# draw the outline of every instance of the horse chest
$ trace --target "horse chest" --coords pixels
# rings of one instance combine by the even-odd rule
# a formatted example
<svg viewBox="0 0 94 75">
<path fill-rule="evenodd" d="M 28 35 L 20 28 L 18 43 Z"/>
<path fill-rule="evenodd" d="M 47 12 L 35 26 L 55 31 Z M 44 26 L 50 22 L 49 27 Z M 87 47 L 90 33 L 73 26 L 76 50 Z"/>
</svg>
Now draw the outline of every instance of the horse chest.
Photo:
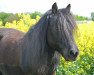
<svg viewBox="0 0 94 75">
<path fill-rule="evenodd" d="M 37 71 L 38 71 L 38 75 L 53 75 L 53 74 L 57 68 L 57 67 L 59 63 L 60 57 L 60 53 L 59 55 L 56 51 L 54 54 L 54 55 L 51 56 L 50 54 L 47 61 L 47 64 L 42 65 Z"/>
<path fill-rule="evenodd" d="M 60 56 L 56 53 L 55 52 L 54 56 L 53 56 L 48 55 L 50 56 L 46 59 L 47 58 L 43 59 L 45 58 L 41 58 L 39 62 L 37 62 L 37 64 L 32 66 L 32 67 L 31 71 L 30 69 L 28 73 L 32 75 L 53 75 L 53 74 L 55 71 L 59 63 Z M 40 61 L 41 61 L 41 62 L 40 63 Z"/>
</svg>

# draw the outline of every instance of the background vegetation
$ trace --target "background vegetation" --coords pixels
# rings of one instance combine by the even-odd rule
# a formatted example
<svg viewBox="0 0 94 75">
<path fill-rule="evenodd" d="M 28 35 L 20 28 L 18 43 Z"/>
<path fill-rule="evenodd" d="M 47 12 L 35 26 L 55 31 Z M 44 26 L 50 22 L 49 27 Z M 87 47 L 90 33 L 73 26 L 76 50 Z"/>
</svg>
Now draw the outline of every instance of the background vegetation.
<svg viewBox="0 0 94 75">
<path fill-rule="evenodd" d="M 76 61 L 72 62 L 66 62 L 62 57 L 61 60 L 60 64 L 57 70 L 57 75 L 94 75 L 94 23 L 93 21 L 89 21 L 89 22 L 78 24 L 78 27 L 79 33 L 75 39 L 79 48 L 80 52 L 80 53 Z M 0 15 L 0 27 L 3 28 L 1 27 L 6 28 L 14 28 L 20 30 L 24 32 L 27 32 L 29 28 L 35 24 L 40 18 L 42 14 L 39 12 L 30 13 L 26 14 L 21 13 L 17 14 L 7 13 L 1 12 Z M 81 16 L 75 15 L 77 21 L 80 20 L 78 21 L 88 20 L 88 18 Z"/>
<path fill-rule="evenodd" d="M 78 21 L 89 20 L 89 18 L 87 17 L 76 15 L 75 16 L 76 20 Z"/>
<path fill-rule="evenodd" d="M 94 22 L 94 12 L 92 12 L 91 14 L 91 18 Z"/>
</svg>

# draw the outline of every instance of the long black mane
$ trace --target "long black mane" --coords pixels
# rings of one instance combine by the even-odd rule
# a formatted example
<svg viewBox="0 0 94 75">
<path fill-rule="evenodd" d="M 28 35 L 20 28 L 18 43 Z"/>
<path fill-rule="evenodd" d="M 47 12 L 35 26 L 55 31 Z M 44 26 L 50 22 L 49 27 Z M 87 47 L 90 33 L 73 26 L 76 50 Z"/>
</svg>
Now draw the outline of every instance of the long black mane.
<svg viewBox="0 0 94 75">
<path fill-rule="evenodd" d="M 22 57 L 23 59 L 22 60 L 22 64 L 21 64 L 24 68 L 25 69 L 26 69 L 31 66 L 31 65 L 35 67 L 35 65 L 37 69 L 39 66 L 40 64 L 40 66 L 43 65 L 44 62 L 44 65 L 48 63 L 47 60 L 48 62 L 48 56 L 51 56 L 47 54 L 50 54 L 47 52 L 51 50 L 48 50 L 49 48 L 47 44 L 47 36 L 46 38 L 47 34 L 48 22 L 48 18 L 47 17 L 49 16 L 48 12 L 49 14 L 49 10 L 47 13 L 45 13 L 39 21 L 34 27 L 30 28 L 30 29 L 26 34 L 23 39 L 23 41 L 25 45 L 24 44 L 22 55 L 23 53 Z M 33 59 L 35 60 L 32 60 Z"/>
</svg>

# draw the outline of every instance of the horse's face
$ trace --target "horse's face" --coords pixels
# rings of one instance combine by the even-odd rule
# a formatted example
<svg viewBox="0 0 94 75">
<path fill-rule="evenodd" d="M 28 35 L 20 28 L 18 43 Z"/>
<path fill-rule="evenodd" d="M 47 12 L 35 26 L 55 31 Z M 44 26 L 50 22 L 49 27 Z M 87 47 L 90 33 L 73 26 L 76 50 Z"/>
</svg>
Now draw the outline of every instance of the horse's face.
<svg viewBox="0 0 94 75">
<path fill-rule="evenodd" d="M 49 23 L 48 30 L 47 34 L 48 44 L 52 49 L 57 50 L 61 55 L 62 53 L 62 55 L 65 59 L 66 60 L 75 60 L 78 54 L 78 49 L 75 43 L 73 36 L 73 32 L 74 28 L 76 25 L 75 21 L 72 14 L 70 12 L 70 3 L 66 8 L 62 9 L 59 9 L 59 11 L 55 2 L 52 7 L 51 14 L 49 14 L 48 18 L 49 16 L 48 25 Z"/>
</svg>

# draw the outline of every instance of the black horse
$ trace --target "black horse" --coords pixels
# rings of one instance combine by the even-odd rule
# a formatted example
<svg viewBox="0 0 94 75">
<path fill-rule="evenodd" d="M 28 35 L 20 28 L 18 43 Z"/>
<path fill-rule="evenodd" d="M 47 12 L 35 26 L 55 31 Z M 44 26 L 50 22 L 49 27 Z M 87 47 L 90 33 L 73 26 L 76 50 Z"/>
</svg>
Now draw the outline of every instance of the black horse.
<svg viewBox="0 0 94 75">
<path fill-rule="evenodd" d="M 16 66 L 20 68 L 24 74 L 35 75 L 55 75 L 55 71 L 59 63 L 60 58 L 61 54 L 65 59 L 65 60 L 70 61 L 70 60 L 74 61 L 78 55 L 78 49 L 74 40 L 73 34 L 75 30 L 77 27 L 75 20 L 72 13 L 70 11 L 71 5 L 69 4 L 66 8 L 60 9 L 58 9 L 57 5 L 55 2 L 52 6 L 52 9 L 46 12 L 39 21 L 36 25 L 29 29 L 29 31 L 25 34 L 22 32 L 14 29 L 8 28 L 1 28 L 0 31 L 0 63 L 4 63 L 2 64 L 7 66 L 7 67 L 7 69 L 6 68 L 6 66 L 4 69 L 7 70 L 7 71 L 10 70 L 10 72 L 12 72 L 10 69 L 12 68 L 13 70 L 15 66 Z M 1 69 L 1 74 L 3 74 L 3 72 Z M 15 69 L 16 70 L 15 73 L 18 71 Z M 13 73 L 10 74 L 13 75 Z M 12 65 L 10 66 L 7 65 Z M 7 75 L 9 75 L 8 73 Z"/>
</svg>

